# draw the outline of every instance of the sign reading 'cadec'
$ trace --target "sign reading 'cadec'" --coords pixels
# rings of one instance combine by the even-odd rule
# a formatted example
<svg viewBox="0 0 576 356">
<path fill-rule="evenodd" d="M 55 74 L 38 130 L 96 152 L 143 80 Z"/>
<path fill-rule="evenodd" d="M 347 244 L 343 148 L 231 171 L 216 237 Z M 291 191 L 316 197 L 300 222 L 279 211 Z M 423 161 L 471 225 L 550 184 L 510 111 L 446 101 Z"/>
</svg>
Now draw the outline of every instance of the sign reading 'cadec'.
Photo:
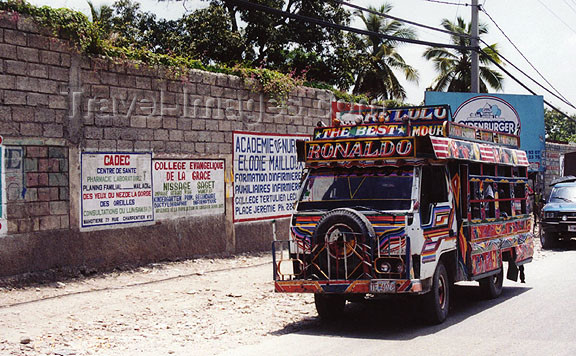
<svg viewBox="0 0 576 356">
<path fill-rule="evenodd" d="M 152 205 L 152 190 L 151 153 L 115 152 L 108 153 L 94 152 L 82 152 L 81 157 L 81 227 L 85 228 L 121 224 L 148 222 L 154 220 Z"/>
<path fill-rule="evenodd" d="M 410 158 L 415 156 L 414 138 L 389 138 L 387 139 L 341 140 L 336 141 L 316 142 L 305 142 L 305 153 L 306 161 L 311 162 L 347 160 L 365 160 Z"/>
</svg>

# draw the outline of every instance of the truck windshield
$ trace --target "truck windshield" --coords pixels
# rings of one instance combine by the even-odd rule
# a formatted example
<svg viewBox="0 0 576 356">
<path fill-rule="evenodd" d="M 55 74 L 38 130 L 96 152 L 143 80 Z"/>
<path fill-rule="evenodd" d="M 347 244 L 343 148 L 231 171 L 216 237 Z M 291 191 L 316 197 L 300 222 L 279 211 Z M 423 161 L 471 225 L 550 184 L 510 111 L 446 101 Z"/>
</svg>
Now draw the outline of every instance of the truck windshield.
<svg viewBox="0 0 576 356">
<path fill-rule="evenodd" d="M 339 207 L 364 207 L 379 210 L 410 210 L 413 175 L 413 168 L 382 167 L 378 168 L 334 171 L 322 170 L 312 171 L 305 181 L 298 210 L 319 209 L 333 209 Z"/>
<path fill-rule="evenodd" d="M 576 202 L 576 186 L 565 186 L 563 187 L 556 187 L 552 190 L 549 201 L 550 200 L 551 201 Z"/>
</svg>

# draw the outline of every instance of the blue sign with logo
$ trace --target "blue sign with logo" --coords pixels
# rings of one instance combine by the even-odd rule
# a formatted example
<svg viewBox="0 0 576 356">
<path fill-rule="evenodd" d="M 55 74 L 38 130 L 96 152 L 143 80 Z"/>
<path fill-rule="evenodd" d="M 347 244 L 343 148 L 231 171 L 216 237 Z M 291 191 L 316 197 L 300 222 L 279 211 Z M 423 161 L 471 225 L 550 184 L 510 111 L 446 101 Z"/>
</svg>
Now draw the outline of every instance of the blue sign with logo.
<svg viewBox="0 0 576 356">
<path fill-rule="evenodd" d="M 520 148 L 526 151 L 530 165 L 529 171 L 544 171 L 545 128 L 544 121 L 543 96 L 500 94 L 482 94 L 472 93 L 438 92 L 426 91 L 425 96 L 425 105 L 436 105 L 445 104 L 450 105 L 453 116 L 453 121 L 463 124 L 475 126 L 484 129 L 520 135 Z"/>
</svg>

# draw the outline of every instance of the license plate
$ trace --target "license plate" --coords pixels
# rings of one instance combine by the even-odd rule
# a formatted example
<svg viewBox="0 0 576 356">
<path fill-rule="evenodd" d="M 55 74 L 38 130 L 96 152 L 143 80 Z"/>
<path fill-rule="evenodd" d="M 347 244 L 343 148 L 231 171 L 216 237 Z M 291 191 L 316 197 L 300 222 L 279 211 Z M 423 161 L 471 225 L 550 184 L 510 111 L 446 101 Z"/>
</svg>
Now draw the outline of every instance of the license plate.
<svg viewBox="0 0 576 356">
<path fill-rule="evenodd" d="M 396 291 L 396 285 L 395 281 L 388 281 L 379 280 L 375 281 L 371 281 L 370 287 L 370 291 L 373 293 L 395 293 Z"/>
<path fill-rule="evenodd" d="M 568 225 L 568 231 L 572 232 L 576 232 L 576 225 Z"/>
</svg>

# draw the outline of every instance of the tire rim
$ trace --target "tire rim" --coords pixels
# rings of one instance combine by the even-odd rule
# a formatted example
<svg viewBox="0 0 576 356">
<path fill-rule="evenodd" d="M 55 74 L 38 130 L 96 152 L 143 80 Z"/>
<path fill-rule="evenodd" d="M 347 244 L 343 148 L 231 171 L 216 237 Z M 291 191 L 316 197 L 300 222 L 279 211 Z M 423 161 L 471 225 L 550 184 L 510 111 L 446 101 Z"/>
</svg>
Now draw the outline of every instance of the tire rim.
<svg viewBox="0 0 576 356">
<path fill-rule="evenodd" d="M 334 258 L 340 259 L 349 257 L 353 254 L 356 247 L 356 240 L 354 234 L 354 230 L 346 224 L 334 224 L 326 233 L 326 242 L 330 256 Z"/>
<path fill-rule="evenodd" d="M 443 309 L 445 308 L 446 300 L 446 285 L 445 280 L 443 275 L 442 274 L 439 278 L 438 287 L 438 299 L 440 308 Z"/>
</svg>

